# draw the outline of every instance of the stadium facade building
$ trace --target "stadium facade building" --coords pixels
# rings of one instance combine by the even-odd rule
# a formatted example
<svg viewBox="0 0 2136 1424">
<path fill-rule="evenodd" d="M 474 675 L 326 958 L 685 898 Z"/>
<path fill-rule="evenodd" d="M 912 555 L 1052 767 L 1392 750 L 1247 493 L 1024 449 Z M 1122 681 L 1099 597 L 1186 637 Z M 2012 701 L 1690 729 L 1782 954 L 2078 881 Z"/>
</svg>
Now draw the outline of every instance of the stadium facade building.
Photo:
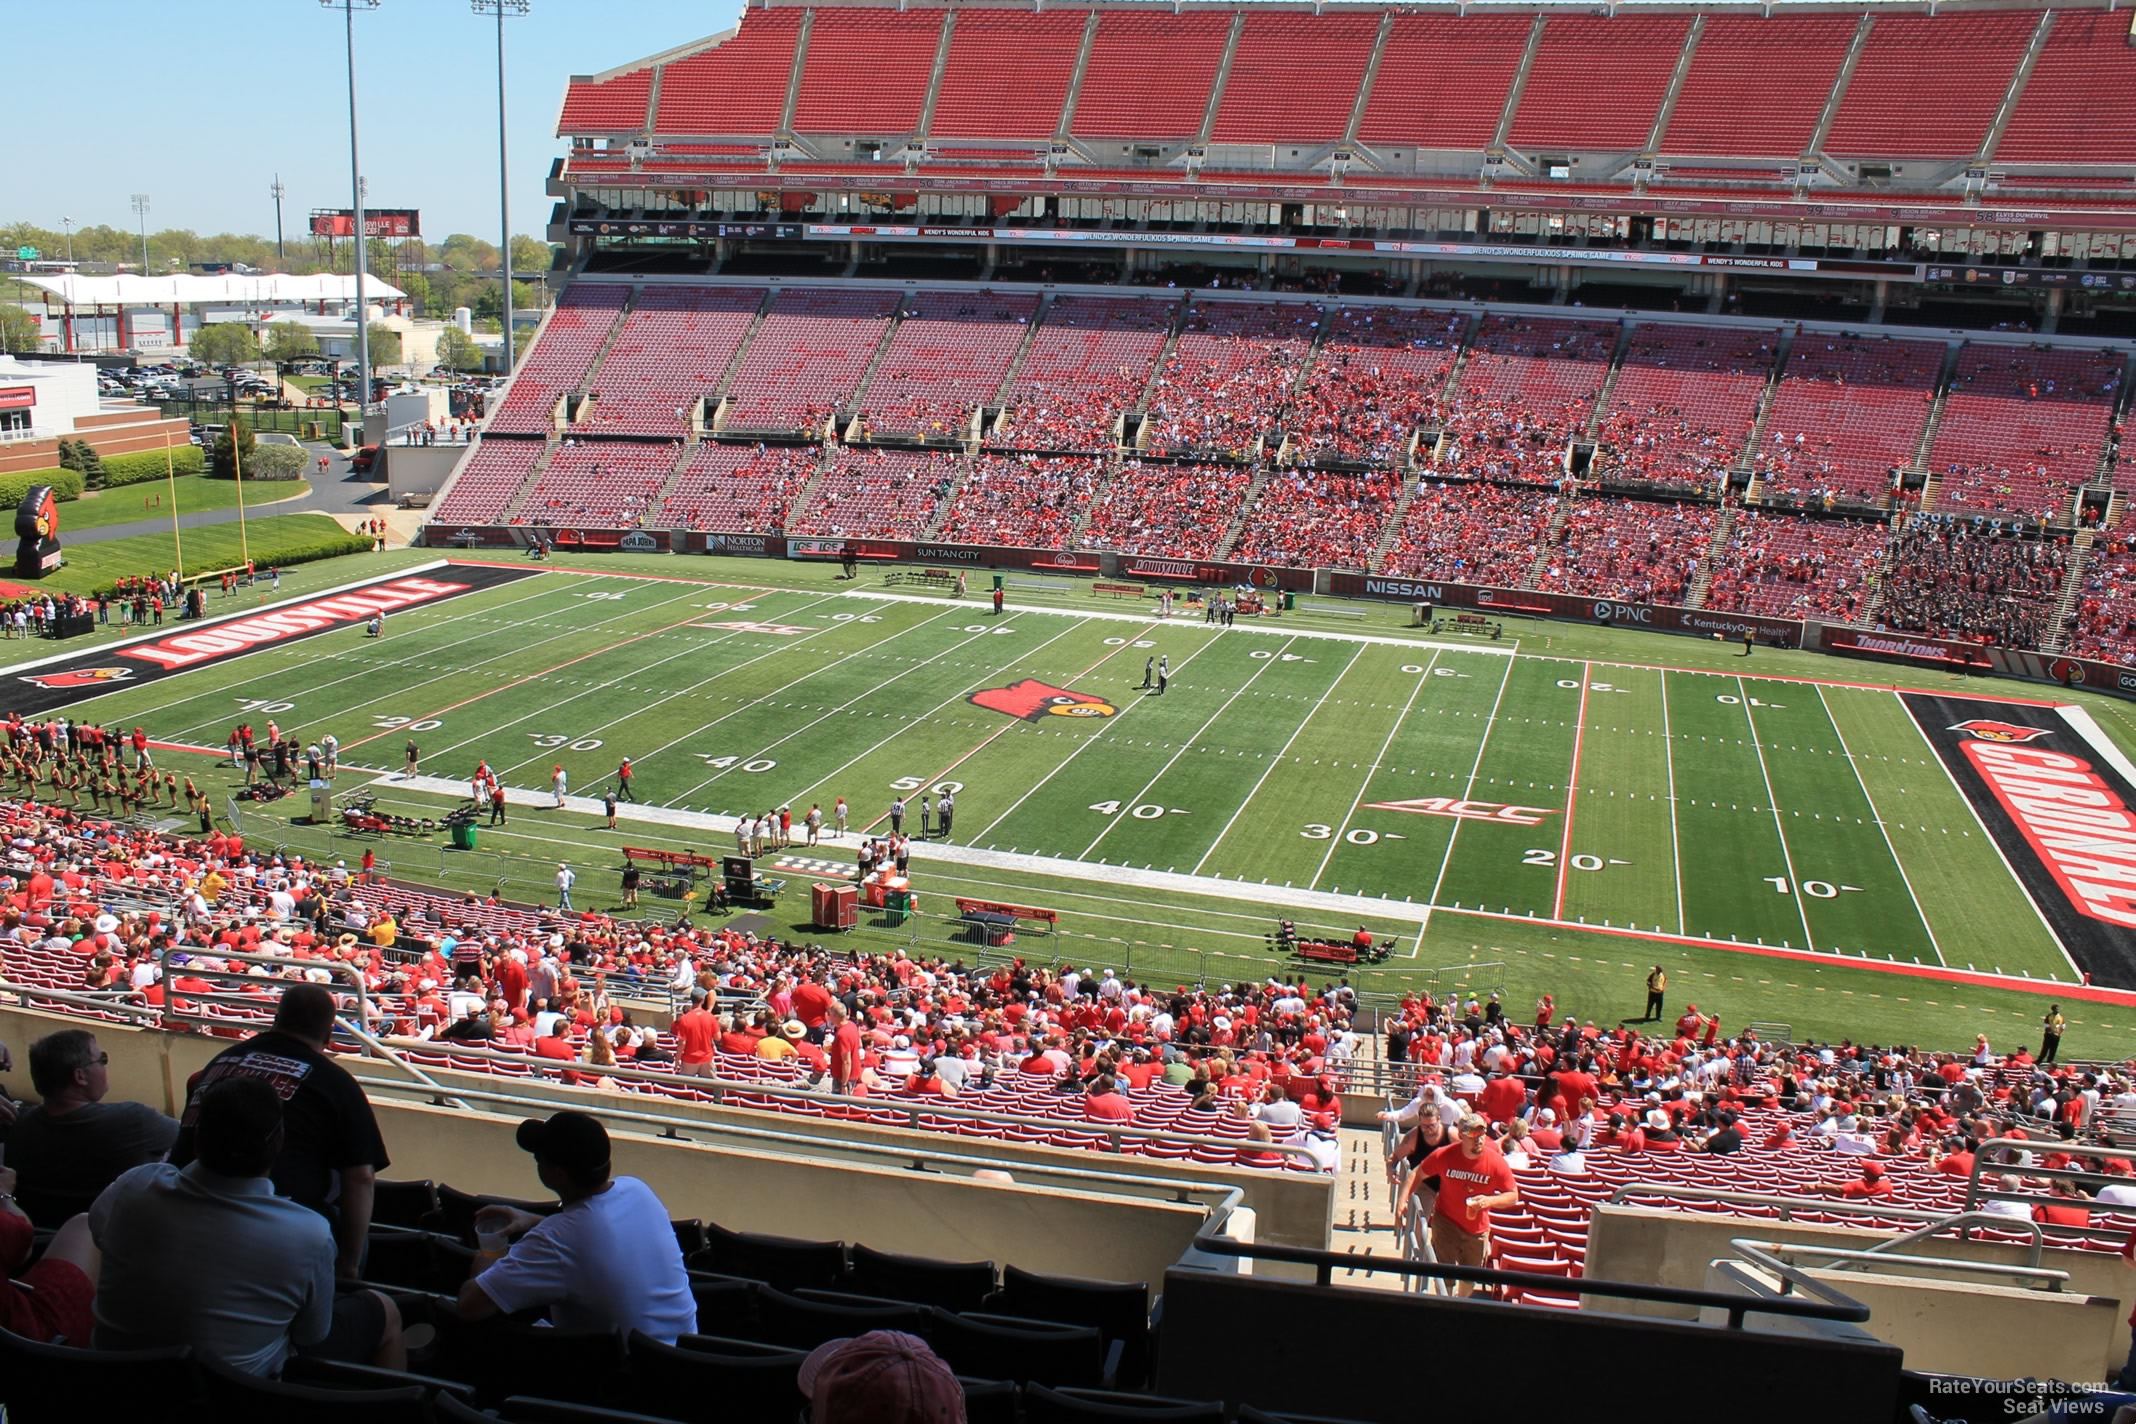
<svg viewBox="0 0 2136 1424">
<path fill-rule="evenodd" d="M 2136 81 L 2130 16 L 2119 8 L 1656 6 L 1585 15 L 1535 6 L 749 5 L 736 30 L 569 83 L 549 185 L 574 281 L 433 514 L 430 537 L 819 557 L 853 545 L 866 557 L 1277 586 L 1754 634 L 1870 652 L 1850 630 L 1888 626 L 1920 635 L 1905 654 L 1969 663 L 2023 654 L 2026 675 L 2102 679 L 2136 652 L 2116 611 L 2078 607 L 2075 592 L 2112 570 L 2132 467 L 2118 451 L 2136 323 L 2136 115 L 2096 103 Z M 1999 559 L 2052 570 L 2021 616 L 1926 605 L 1888 577 L 1913 561 L 1917 513 L 1991 523 Z M 1431 550 L 1430 528 L 1490 507 L 1481 536 L 1553 553 L 1489 568 Z M 1732 574 L 1746 540 L 1767 530 L 1814 587 L 1738 587 Z M 1635 569 L 1602 551 L 1643 542 L 1657 554 Z M 1185 487 L 1222 525 L 1178 516 Z"/>
</svg>

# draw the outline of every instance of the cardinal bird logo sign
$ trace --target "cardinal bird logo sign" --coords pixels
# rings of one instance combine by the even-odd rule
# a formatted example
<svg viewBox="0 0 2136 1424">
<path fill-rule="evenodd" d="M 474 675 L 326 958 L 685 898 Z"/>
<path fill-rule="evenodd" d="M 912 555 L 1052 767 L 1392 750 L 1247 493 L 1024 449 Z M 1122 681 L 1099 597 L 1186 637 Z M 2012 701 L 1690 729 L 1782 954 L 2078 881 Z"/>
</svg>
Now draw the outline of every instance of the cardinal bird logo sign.
<svg viewBox="0 0 2136 1424">
<path fill-rule="evenodd" d="M 1979 740 L 2002 743 L 2026 743 L 2048 734 L 2051 729 L 2020 726 L 1998 721 L 1976 719 L 1952 725 L 1951 730 L 1966 732 Z"/>
<path fill-rule="evenodd" d="M 64 689 L 88 686 L 103 682 L 117 682 L 131 679 L 132 671 L 122 667 L 95 667 L 49 673 L 25 675 L 20 680 L 38 687 L 48 689 Z"/>
<path fill-rule="evenodd" d="M 1010 686 L 983 691 L 968 698 L 972 704 L 1032 722 L 1040 722 L 1049 717 L 1108 717 L 1117 713 L 1115 706 L 1093 695 L 1076 692 L 1033 679 L 1027 679 Z"/>
</svg>

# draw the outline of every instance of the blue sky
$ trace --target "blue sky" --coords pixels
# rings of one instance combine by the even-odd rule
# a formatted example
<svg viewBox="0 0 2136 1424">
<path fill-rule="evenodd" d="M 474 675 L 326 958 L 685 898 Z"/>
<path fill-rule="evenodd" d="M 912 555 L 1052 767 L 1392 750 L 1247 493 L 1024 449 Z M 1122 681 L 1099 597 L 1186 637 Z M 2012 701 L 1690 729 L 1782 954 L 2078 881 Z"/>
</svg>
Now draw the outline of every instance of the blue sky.
<svg viewBox="0 0 2136 1424">
<path fill-rule="evenodd" d="M 8 104 L 17 135 L 0 166 L 0 220 L 134 227 L 130 194 L 151 195 L 150 227 L 273 234 L 271 181 L 282 176 L 285 226 L 294 236 L 313 207 L 345 207 L 350 203 L 344 19 L 313 0 L 80 0 L 58 5 L 24 2 L 5 5 Z M 497 237 L 495 21 L 473 14 L 468 0 L 385 0 L 355 17 L 360 134 L 369 203 L 421 209 L 425 237 L 436 242 L 455 230 Z M 530 14 L 506 21 L 513 229 L 540 236 L 553 201 L 542 188 L 560 144 L 552 132 L 568 75 L 598 72 L 732 27 L 740 0 L 685 5 L 662 0 L 532 0 Z"/>
</svg>

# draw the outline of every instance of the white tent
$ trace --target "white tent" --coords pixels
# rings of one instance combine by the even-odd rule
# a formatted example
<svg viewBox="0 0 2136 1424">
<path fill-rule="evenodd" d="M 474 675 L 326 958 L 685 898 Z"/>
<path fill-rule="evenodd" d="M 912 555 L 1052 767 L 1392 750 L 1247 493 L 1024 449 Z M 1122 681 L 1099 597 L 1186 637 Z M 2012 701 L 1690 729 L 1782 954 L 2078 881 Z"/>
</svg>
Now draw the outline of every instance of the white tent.
<svg viewBox="0 0 2136 1424">
<path fill-rule="evenodd" d="M 72 307 L 233 306 L 309 303 L 353 303 L 356 283 L 352 275 L 247 274 L 143 276 L 23 275 L 17 279 L 45 291 Z M 407 293 L 373 276 L 366 276 L 364 296 L 367 302 L 390 302 L 405 299 Z"/>
</svg>

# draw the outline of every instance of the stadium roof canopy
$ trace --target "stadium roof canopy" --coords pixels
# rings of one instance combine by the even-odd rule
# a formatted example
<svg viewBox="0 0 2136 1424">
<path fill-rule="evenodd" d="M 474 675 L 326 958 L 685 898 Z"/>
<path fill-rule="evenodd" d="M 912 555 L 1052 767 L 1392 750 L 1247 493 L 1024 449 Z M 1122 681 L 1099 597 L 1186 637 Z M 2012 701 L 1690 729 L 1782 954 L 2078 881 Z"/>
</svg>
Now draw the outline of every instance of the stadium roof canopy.
<svg viewBox="0 0 2136 1424">
<path fill-rule="evenodd" d="M 185 306 L 354 302 L 354 276 L 333 274 L 256 274 L 141 276 L 23 275 L 17 279 L 49 293 L 71 306 Z M 374 277 L 366 277 L 365 300 L 403 300 L 407 293 Z"/>
</svg>

